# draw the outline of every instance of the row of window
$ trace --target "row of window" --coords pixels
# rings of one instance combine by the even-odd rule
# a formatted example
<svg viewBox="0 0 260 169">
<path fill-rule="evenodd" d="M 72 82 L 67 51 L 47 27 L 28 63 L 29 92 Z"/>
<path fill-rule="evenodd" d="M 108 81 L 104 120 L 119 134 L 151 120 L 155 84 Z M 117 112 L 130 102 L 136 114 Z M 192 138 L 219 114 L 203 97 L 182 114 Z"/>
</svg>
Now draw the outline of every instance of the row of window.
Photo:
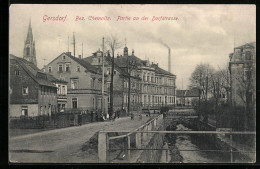
<svg viewBox="0 0 260 169">
<path fill-rule="evenodd" d="M 72 103 L 72 107 L 73 109 L 77 109 L 78 107 L 78 98 L 72 98 L 71 103 Z M 98 99 L 100 101 L 98 102 L 96 101 L 98 100 L 94 98 L 92 98 L 92 105 L 95 109 L 97 105 L 97 102 L 99 104 L 100 109 L 101 107 L 101 98 Z M 108 97 L 108 101 L 109 103 L 109 99 Z M 104 101 L 105 103 L 105 98 Z"/>
<path fill-rule="evenodd" d="M 148 85 L 144 85 L 143 88 L 143 92 L 147 92 L 150 93 L 152 92 L 158 94 L 172 94 L 173 96 L 174 92 L 174 89 L 170 88 L 169 90 L 169 88 L 157 87 Z"/>
<path fill-rule="evenodd" d="M 54 112 L 56 111 L 56 106 L 54 105 L 49 104 L 48 106 L 40 106 L 40 110 L 39 115 L 50 115 Z M 21 116 L 28 116 L 28 106 L 21 106 Z"/>
<path fill-rule="evenodd" d="M 174 103 L 175 101 L 175 97 L 171 97 L 173 96 L 169 97 L 165 96 L 166 97 L 160 96 L 148 96 L 148 98 L 145 94 L 143 98 L 143 103 L 145 104 L 149 103 L 148 104 L 156 103 L 154 104 L 161 103 Z"/>
<path fill-rule="evenodd" d="M 39 115 L 50 115 L 56 111 L 56 105 L 52 105 L 50 104 L 47 106 L 40 106 L 40 110 Z"/>
<path fill-rule="evenodd" d="M 174 81 L 173 79 L 169 79 L 165 77 L 161 78 L 163 77 L 158 78 L 160 77 L 154 77 L 153 73 L 152 75 L 151 73 L 151 77 L 149 73 L 146 74 L 145 72 L 143 75 L 143 81 L 146 82 L 150 82 L 159 84 L 163 84 L 172 86 L 174 85 Z"/>
<path fill-rule="evenodd" d="M 70 72 L 70 65 L 71 64 L 67 63 L 65 64 L 65 68 L 63 64 L 59 64 L 58 67 L 58 71 L 61 72 Z M 48 68 L 48 72 L 51 73 L 52 72 L 52 68 L 50 65 Z M 77 66 L 76 69 L 77 72 L 80 72 L 81 71 L 80 66 Z"/>
</svg>

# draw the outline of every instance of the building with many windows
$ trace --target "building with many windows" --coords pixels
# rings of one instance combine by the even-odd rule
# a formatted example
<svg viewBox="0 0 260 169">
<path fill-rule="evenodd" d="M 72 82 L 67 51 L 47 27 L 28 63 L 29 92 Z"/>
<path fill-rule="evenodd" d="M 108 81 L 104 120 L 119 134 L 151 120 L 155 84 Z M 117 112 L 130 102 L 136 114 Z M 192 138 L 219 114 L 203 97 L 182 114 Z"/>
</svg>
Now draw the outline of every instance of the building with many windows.
<svg viewBox="0 0 260 169">
<path fill-rule="evenodd" d="M 151 63 L 146 60 L 142 60 L 135 55 L 133 50 L 131 55 L 128 54 L 128 49 L 126 46 L 124 49 L 124 55 L 120 56 L 115 59 L 115 63 L 121 68 L 126 70 L 134 64 L 134 68 L 131 73 L 132 77 L 133 76 L 139 77 L 140 79 L 136 85 L 140 88 L 140 94 L 138 99 L 137 99 L 143 109 L 152 109 L 157 108 L 163 106 L 174 106 L 176 98 L 175 91 L 175 84 L 176 76 L 173 74 L 159 67 L 158 64 Z"/>
<path fill-rule="evenodd" d="M 231 86 L 231 100 L 233 105 L 248 106 L 252 105 L 254 103 L 255 99 L 255 95 L 256 83 L 255 78 L 256 80 L 256 71 L 255 73 L 256 65 L 255 66 L 256 54 L 255 49 L 256 43 L 254 42 L 250 43 L 248 43 L 241 46 L 237 47 L 234 48 L 234 52 L 229 55 L 230 60 L 229 65 L 230 76 Z"/>
<path fill-rule="evenodd" d="M 130 110 L 150 109 L 154 109 L 163 106 L 174 106 L 176 98 L 175 91 L 175 84 L 176 76 L 173 74 L 164 70 L 157 65 L 146 60 L 141 60 L 140 58 L 136 57 L 133 49 L 132 54 L 128 54 L 128 49 L 125 45 L 123 55 L 117 55 L 114 60 L 115 65 L 114 76 L 114 101 L 115 109 L 122 108 L 127 109 L 128 98 L 129 80 L 130 76 Z M 97 51 L 91 56 L 84 59 L 93 65 L 100 68 L 102 64 L 102 51 Z M 104 61 L 105 59 L 105 71 L 108 76 L 110 76 L 112 63 L 111 62 L 111 58 L 109 54 L 105 54 Z M 107 84 L 108 88 L 110 85 L 110 77 L 108 77 Z"/>
<path fill-rule="evenodd" d="M 124 109 L 126 110 L 128 106 L 128 93 L 129 74 L 127 70 L 128 69 L 124 69 L 117 64 L 115 63 L 114 71 L 114 75 L 113 96 L 113 105 L 114 111 Z M 131 85 L 130 89 L 131 101 L 130 99 L 131 106 L 131 110 L 135 110 L 140 109 L 141 106 L 140 101 L 141 96 L 140 93 L 141 89 L 140 86 L 140 82 L 141 78 L 137 76 L 136 77 L 133 71 L 130 77 Z M 104 70 L 106 77 L 107 75 L 106 85 L 108 93 L 110 94 L 110 90 L 112 65 L 112 59 L 109 54 L 107 56 L 105 53 L 104 60 Z M 83 59 L 99 69 L 102 69 L 102 51 L 98 50 L 97 52 L 93 53 L 93 55 L 85 58 Z M 110 98 L 108 95 L 108 107 L 110 107 L 109 102 L 110 104 Z M 116 60 L 120 56 L 116 56 L 118 57 L 114 59 Z"/>
<path fill-rule="evenodd" d="M 10 67 L 9 76 L 10 74 L 9 91 L 10 100 L 9 113 L 10 117 L 19 117 L 23 116 L 28 117 L 32 117 L 46 115 L 50 116 L 57 112 L 57 89 L 55 85 L 52 81 L 56 79 L 51 77 L 47 74 L 42 72 L 33 63 L 21 58 L 15 56 L 11 54 L 9 58 L 10 60 Z"/>
<path fill-rule="evenodd" d="M 49 73 L 58 79 L 68 82 L 67 87 L 67 101 L 66 110 L 71 111 L 69 112 L 76 111 L 92 111 L 101 110 L 101 101 L 102 97 L 101 88 L 102 74 L 100 70 L 94 66 L 82 59 L 72 56 L 70 52 L 66 52 L 61 54 L 44 67 L 44 71 Z M 107 90 L 105 90 L 104 96 L 104 109 L 107 113 L 107 105 L 108 99 Z M 59 90 L 63 91 L 62 84 Z"/>
</svg>

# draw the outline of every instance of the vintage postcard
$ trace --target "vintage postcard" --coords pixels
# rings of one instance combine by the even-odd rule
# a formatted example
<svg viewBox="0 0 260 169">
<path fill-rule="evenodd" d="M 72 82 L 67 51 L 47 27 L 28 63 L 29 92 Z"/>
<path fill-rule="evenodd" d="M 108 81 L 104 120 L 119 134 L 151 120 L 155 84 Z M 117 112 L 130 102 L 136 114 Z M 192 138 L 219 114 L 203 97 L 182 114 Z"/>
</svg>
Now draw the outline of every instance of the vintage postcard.
<svg viewBox="0 0 260 169">
<path fill-rule="evenodd" d="M 15 4 L 10 6 L 9 35 L 9 163 L 16 163 L 256 163 L 256 118 L 256 5 L 250 5 L 115 5 L 79 5 Z"/>
</svg>

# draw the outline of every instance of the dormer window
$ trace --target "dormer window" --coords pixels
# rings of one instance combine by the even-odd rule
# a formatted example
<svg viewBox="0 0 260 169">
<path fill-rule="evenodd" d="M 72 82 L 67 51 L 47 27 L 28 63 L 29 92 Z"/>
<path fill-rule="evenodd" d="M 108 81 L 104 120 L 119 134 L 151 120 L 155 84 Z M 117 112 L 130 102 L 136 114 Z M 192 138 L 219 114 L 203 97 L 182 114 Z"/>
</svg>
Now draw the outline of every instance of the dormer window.
<svg viewBox="0 0 260 169">
<path fill-rule="evenodd" d="M 63 57 L 63 60 L 65 60 L 65 54 Z"/>
</svg>

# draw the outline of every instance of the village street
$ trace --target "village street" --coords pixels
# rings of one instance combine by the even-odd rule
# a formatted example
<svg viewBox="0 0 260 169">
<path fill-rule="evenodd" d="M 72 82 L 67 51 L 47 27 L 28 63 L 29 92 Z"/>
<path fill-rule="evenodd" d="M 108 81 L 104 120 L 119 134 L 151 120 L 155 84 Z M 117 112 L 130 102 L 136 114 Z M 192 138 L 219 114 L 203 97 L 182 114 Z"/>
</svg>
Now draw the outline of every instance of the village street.
<svg viewBox="0 0 260 169">
<path fill-rule="evenodd" d="M 143 116 L 142 120 L 135 118 L 134 120 L 130 120 L 130 117 L 124 117 L 116 120 L 112 122 L 110 121 L 104 122 L 90 123 L 85 125 L 59 129 L 30 134 L 19 136 L 14 137 L 10 137 L 9 144 L 9 148 L 10 152 L 9 157 L 10 162 L 26 162 L 35 163 L 39 162 L 44 163 L 44 162 L 67 163 L 73 162 L 74 163 L 80 162 L 82 163 L 87 162 L 91 162 L 91 157 L 88 157 L 87 154 L 82 153 L 81 150 L 82 145 L 87 141 L 97 132 L 101 130 L 131 130 L 137 128 L 146 122 L 150 118 Z M 95 160 L 92 161 L 95 162 Z"/>
</svg>

